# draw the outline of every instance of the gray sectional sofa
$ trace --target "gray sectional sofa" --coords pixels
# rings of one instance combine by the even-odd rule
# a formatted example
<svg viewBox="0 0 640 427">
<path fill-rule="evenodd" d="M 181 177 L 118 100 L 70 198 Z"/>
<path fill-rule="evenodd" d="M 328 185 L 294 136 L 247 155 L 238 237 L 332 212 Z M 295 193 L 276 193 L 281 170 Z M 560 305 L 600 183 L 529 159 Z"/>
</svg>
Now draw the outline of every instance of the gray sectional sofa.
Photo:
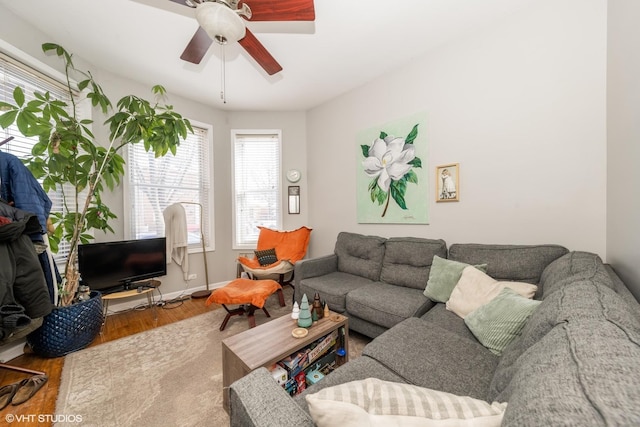
<svg viewBox="0 0 640 427">
<path fill-rule="evenodd" d="M 595 254 L 570 251 L 559 245 L 505 245 L 453 244 L 447 249 L 445 241 L 413 238 L 389 238 L 342 233 L 338 237 L 334 254 L 297 263 L 296 269 L 296 296 L 318 292 L 333 310 L 346 313 L 351 329 L 375 338 L 364 348 L 362 356 L 350 361 L 293 399 L 274 380 L 266 369 L 257 370 L 233 384 L 230 389 L 231 426 L 314 426 L 304 396 L 327 387 L 372 377 L 387 381 L 406 383 L 488 401 L 508 402 L 503 421 L 504 426 L 640 426 L 640 306 L 612 269 Z M 460 317 L 445 308 L 445 304 L 432 302 L 423 293 L 434 254 L 470 264 L 487 264 L 487 274 L 499 280 L 520 281 L 539 285 L 535 298 L 541 301 L 516 339 L 498 357 L 482 345 Z"/>
</svg>

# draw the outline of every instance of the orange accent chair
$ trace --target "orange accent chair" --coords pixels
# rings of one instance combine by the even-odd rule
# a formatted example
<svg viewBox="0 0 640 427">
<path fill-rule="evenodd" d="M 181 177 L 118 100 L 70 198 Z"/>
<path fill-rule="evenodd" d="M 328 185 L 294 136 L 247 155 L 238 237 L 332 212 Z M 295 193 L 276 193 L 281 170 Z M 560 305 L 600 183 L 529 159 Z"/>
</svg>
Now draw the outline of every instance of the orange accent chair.
<svg viewBox="0 0 640 427">
<path fill-rule="evenodd" d="M 273 280 L 255 280 L 240 278 L 232 281 L 226 285 L 213 291 L 206 301 L 207 306 L 213 303 L 221 304 L 227 313 L 219 329 L 220 331 L 224 330 L 230 318 L 235 315 L 241 315 L 248 313 L 249 326 L 252 328 L 256 326 L 254 314 L 256 309 L 262 309 L 266 316 L 270 318 L 270 315 L 264 306 L 266 299 L 274 293 L 278 293 L 279 302 L 281 307 L 285 306 L 284 298 L 281 285 Z M 226 304 L 242 304 L 237 309 L 229 309 Z"/>
<path fill-rule="evenodd" d="M 257 244 L 256 251 L 262 251 L 274 249 L 277 261 L 268 265 L 261 265 L 257 257 L 251 258 L 243 257 L 239 257 L 238 261 L 242 269 L 255 279 L 269 279 L 276 280 L 283 286 L 288 285 L 293 287 L 292 283 L 295 263 L 303 258 L 306 254 L 312 229 L 304 226 L 292 231 L 285 231 L 275 230 L 259 226 L 260 232 Z"/>
</svg>

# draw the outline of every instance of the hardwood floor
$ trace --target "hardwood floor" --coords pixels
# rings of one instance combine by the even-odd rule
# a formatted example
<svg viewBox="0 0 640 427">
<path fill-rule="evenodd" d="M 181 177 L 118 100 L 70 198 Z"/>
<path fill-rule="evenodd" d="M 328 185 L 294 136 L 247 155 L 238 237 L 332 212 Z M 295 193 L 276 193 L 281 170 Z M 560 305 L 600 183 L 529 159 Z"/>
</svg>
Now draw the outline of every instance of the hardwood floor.
<svg viewBox="0 0 640 427">
<path fill-rule="evenodd" d="M 0 412 L 0 425 L 13 425 L 22 427 L 41 426 L 51 426 L 54 420 L 56 403 L 65 357 L 46 359 L 33 354 L 25 354 L 8 362 L 11 365 L 44 372 L 50 377 L 48 381 L 29 401 L 17 406 L 9 405 Z M 220 308 L 222 307 L 214 303 L 208 308 L 205 304 L 206 299 L 188 299 L 177 303 L 170 303 L 156 309 L 157 320 L 154 320 L 153 310 L 146 308 L 142 310 L 132 310 L 108 316 L 102 332 L 89 347 L 148 330 Z M 7 385 L 27 378 L 30 374 L 0 368 L 0 386 Z"/>
</svg>

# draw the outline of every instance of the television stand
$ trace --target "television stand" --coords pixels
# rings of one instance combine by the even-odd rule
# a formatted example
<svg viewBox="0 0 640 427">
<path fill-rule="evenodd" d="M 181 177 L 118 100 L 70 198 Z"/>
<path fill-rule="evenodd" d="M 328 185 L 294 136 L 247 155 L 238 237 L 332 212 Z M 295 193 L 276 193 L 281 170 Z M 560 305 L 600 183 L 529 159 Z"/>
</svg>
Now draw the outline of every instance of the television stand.
<svg viewBox="0 0 640 427">
<path fill-rule="evenodd" d="M 130 289 L 127 289 L 117 292 L 110 293 L 102 296 L 103 306 L 103 326 L 105 326 L 107 321 L 108 309 L 110 301 L 142 295 L 146 295 L 148 303 L 153 311 L 154 316 L 154 320 L 157 320 L 157 313 L 153 293 L 157 287 L 161 286 L 161 282 L 157 280 L 149 280 L 151 281 L 136 282 L 130 283 Z"/>
<path fill-rule="evenodd" d="M 152 279 L 153 280 L 145 280 L 134 282 L 125 282 L 123 286 L 123 291 L 136 290 L 139 288 L 146 289 L 152 288 L 154 289 L 160 286 L 160 282 Z"/>
</svg>

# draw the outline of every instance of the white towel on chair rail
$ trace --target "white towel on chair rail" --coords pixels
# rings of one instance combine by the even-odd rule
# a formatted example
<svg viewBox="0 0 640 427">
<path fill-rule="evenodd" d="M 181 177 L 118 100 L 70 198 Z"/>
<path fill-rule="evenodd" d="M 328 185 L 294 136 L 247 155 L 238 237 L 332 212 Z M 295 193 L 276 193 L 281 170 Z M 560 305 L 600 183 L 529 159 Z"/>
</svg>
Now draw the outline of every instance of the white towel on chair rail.
<svg viewBox="0 0 640 427">
<path fill-rule="evenodd" d="M 183 205 L 178 202 L 167 207 L 163 212 L 165 224 L 166 247 L 167 253 L 167 265 L 172 261 L 181 266 L 184 276 L 184 280 L 188 280 L 189 272 L 188 249 L 188 239 L 186 215 Z"/>
</svg>

